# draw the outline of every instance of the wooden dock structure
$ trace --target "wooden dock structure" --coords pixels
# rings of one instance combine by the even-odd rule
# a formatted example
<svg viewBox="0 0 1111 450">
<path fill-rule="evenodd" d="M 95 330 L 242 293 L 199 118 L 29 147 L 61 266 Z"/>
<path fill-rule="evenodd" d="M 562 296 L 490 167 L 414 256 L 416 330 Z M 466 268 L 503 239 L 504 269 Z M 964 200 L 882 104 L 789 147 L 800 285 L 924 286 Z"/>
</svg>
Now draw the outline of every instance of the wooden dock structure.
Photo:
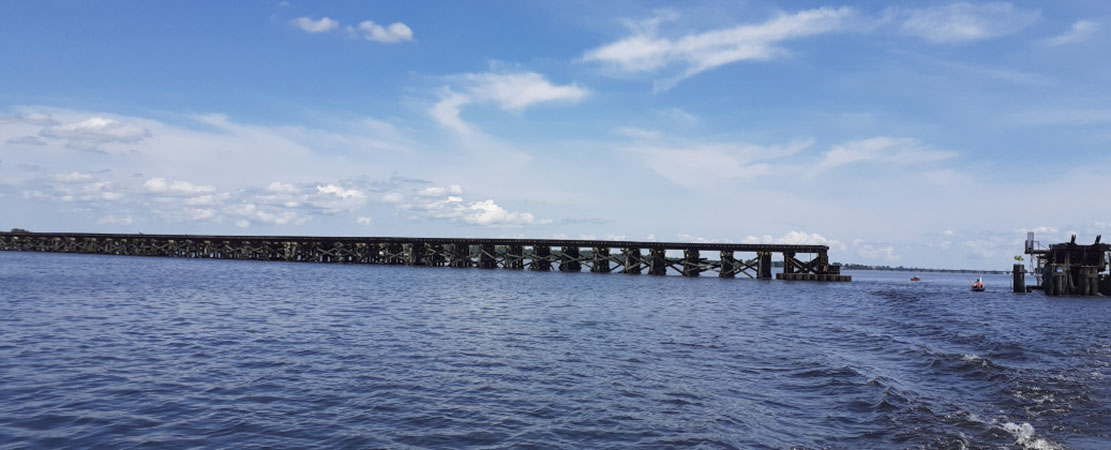
<svg viewBox="0 0 1111 450">
<path fill-rule="evenodd" d="M 585 269 L 595 273 L 667 275 L 669 271 L 686 277 L 696 277 L 706 273 L 715 273 L 722 278 L 744 277 L 770 280 L 773 276 L 773 253 L 782 253 L 782 271 L 775 274 L 775 279 L 797 281 L 851 281 L 851 276 L 840 274 L 840 266 L 829 264 L 827 245 L 740 244 L 547 239 L 425 238 L 401 237 L 229 236 L 168 234 L 50 233 L 14 231 L 0 233 L 0 251 L 54 252 L 163 257 L 230 259 L 268 261 L 396 265 L 543 271 L 579 272 Z M 718 259 L 708 259 L 704 254 L 718 252 Z"/>
<path fill-rule="evenodd" d="M 1028 233 L 1026 244 L 1025 253 L 1033 258 L 1035 275 L 1040 281 L 1038 285 L 1025 286 L 1025 268 L 1020 264 L 1014 264 L 1014 292 L 1026 292 L 1036 289 L 1043 290 L 1047 296 L 1093 296 L 1098 295 L 1111 296 L 1111 274 L 1100 274 L 1107 269 L 1111 256 L 1111 245 L 1100 242 L 1102 236 L 1096 236 L 1095 241 L 1092 245 L 1076 244 L 1076 235 L 1072 236 L 1070 242 L 1050 245 L 1049 248 L 1039 248 L 1032 233 Z"/>
</svg>

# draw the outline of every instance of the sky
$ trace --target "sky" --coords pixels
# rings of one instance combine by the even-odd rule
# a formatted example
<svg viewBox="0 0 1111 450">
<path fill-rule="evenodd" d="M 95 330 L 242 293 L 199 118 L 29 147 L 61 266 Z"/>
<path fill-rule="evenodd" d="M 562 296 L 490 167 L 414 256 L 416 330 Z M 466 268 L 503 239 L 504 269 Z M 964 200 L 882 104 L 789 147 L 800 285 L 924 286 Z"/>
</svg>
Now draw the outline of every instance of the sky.
<svg viewBox="0 0 1111 450">
<path fill-rule="evenodd" d="M 1010 267 L 1029 230 L 1044 244 L 1111 232 L 1111 1 L 1009 2 L 615 1 L 285 1 L 41 1 L 0 2 L 0 227 L 48 231 L 377 236 L 522 237 L 830 245 L 833 262 L 995 270 Z"/>
</svg>

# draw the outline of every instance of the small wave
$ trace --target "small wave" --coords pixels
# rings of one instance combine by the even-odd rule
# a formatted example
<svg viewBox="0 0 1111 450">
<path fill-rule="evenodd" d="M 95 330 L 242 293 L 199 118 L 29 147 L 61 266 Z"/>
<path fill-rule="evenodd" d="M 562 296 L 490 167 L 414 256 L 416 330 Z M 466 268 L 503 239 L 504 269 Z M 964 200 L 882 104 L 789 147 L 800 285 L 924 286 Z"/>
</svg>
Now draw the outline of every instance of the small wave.
<svg viewBox="0 0 1111 450">
<path fill-rule="evenodd" d="M 1027 449 L 1040 450 L 1060 450 L 1064 448 L 1043 438 L 1036 437 L 1034 428 L 1028 423 L 1017 424 L 1009 422 L 1005 422 L 1002 426 L 1004 430 L 1014 436 L 1015 440 L 1015 444 Z"/>
</svg>

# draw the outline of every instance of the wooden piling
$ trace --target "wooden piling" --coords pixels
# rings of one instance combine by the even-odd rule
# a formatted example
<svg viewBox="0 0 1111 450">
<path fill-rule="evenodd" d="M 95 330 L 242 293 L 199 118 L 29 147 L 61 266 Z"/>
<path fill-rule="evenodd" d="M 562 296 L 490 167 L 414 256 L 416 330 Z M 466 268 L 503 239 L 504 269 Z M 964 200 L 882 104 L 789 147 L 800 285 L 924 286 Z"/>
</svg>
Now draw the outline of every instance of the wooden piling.
<svg viewBox="0 0 1111 450">
<path fill-rule="evenodd" d="M 1019 263 L 1013 265 L 1012 274 L 1013 272 L 1013 292 L 1018 293 L 1026 293 L 1025 278 L 1025 268 L 1023 264 Z"/>
<path fill-rule="evenodd" d="M 497 269 L 496 249 L 494 244 L 481 244 L 479 247 L 479 260 L 478 267 L 482 269 Z"/>
<path fill-rule="evenodd" d="M 505 246 L 505 259 L 504 268 L 514 270 L 522 270 L 524 267 L 524 246 L 515 244 Z"/>
<path fill-rule="evenodd" d="M 473 263 L 471 259 L 471 252 L 470 245 L 458 243 L 452 244 L 449 265 L 454 268 L 468 268 L 473 266 Z"/>
<path fill-rule="evenodd" d="M 772 277 L 772 257 L 771 252 L 758 252 L 757 255 L 758 260 L 757 273 L 757 279 L 770 280 Z"/>
<path fill-rule="evenodd" d="M 736 271 L 736 263 L 733 251 L 724 250 L 720 252 L 720 259 L 719 278 L 734 278 Z"/>
<path fill-rule="evenodd" d="M 660 249 L 654 248 L 650 250 L 648 265 L 649 263 L 648 272 L 650 275 L 661 276 L 666 275 L 668 263 L 666 257 L 666 249 Z"/>
<path fill-rule="evenodd" d="M 592 249 L 593 255 L 593 259 L 591 267 L 591 272 L 596 273 L 608 273 L 611 271 L 610 260 L 610 249 L 607 247 L 595 247 Z"/>
<path fill-rule="evenodd" d="M 683 270 L 682 271 L 682 276 L 689 277 L 698 277 L 702 271 L 700 253 L 698 249 L 686 249 L 684 252 L 684 257 L 682 263 Z"/>
<path fill-rule="evenodd" d="M 578 246 L 565 246 L 561 248 L 561 255 L 559 271 L 564 272 L 581 272 L 580 251 Z"/>
<path fill-rule="evenodd" d="M 641 274 L 643 265 L 642 262 L 641 249 L 637 248 L 623 248 L 624 263 L 622 272 L 626 274 Z"/>
<path fill-rule="evenodd" d="M 551 247 L 544 245 L 534 245 L 532 254 L 533 258 L 530 265 L 530 270 L 537 271 L 551 271 Z"/>
</svg>

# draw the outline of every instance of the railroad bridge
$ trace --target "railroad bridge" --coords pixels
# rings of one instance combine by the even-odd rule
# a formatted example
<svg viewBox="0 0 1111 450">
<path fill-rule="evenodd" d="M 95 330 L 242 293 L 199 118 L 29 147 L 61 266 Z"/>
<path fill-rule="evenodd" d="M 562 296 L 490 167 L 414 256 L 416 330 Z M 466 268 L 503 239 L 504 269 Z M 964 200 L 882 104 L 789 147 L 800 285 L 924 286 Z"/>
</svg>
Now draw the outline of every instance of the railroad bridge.
<svg viewBox="0 0 1111 450">
<path fill-rule="evenodd" d="M 267 236 L 236 236 L 157 234 L 46 233 L 12 230 L 0 233 L 0 250 L 194 258 L 239 259 L 244 260 L 454 267 L 499 268 L 517 270 L 578 272 L 586 268 L 589 272 L 664 275 L 670 272 L 690 277 L 712 272 L 723 278 L 742 276 L 758 279 L 772 279 L 774 253 L 782 253 L 782 271 L 774 275 L 777 280 L 851 281 L 851 276 L 840 274 L 840 267 L 829 263 L 827 245 L 738 244 L 542 239 Z M 718 259 L 705 258 L 703 254 L 717 252 Z"/>
</svg>

